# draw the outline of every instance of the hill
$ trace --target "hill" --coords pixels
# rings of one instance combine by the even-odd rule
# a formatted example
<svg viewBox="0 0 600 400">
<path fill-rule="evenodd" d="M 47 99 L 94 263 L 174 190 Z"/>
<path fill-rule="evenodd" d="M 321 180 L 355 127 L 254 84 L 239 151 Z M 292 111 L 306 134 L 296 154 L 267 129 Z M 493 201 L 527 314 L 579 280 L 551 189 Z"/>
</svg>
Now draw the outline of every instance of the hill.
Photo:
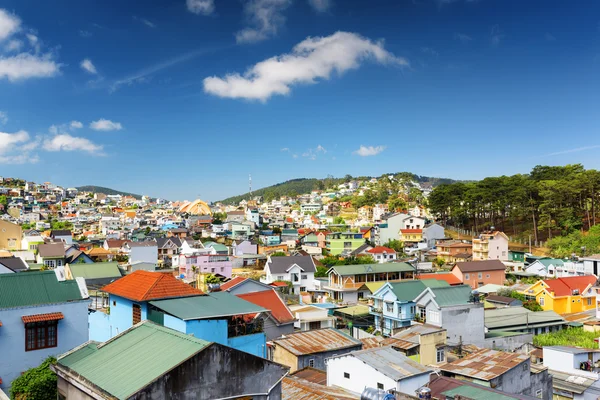
<svg viewBox="0 0 600 400">
<path fill-rule="evenodd" d="M 342 178 L 327 177 L 323 179 L 313 178 L 302 178 L 294 179 L 252 191 L 252 196 L 260 196 L 265 197 L 266 192 L 270 197 L 287 196 L 293 196 L 307 194 L 314 190 L 325 190 L 329 188 L 336 187 L 340 184 L 353 180 L 363 181 L 372 179 L 372 176 L 366 176 L 354 177 L 347 175 Z M 415 175 L 411 173 L 404 172 L 400 173 L 383 174 L 386 176 L 393 175 L 399 179 L 410 180 L 421 183 L 430 183 L 434 187 L 441 184 L 450 184 L 457 181 L 446 178 L 439 178 Z M 221 200 L 222 203 L 236 205 L 241 201 L 250 199 L 250 193 L 246 193 L 240 195 L 234 196 Z"/>
<path fill-rule="evenodd" d="M 137 199 L 141 199 L 142 195 L 130 193 L 128 192 L 124 192 L 104 187 L 97 186 L 91 185 L 86 185 L 75 188 L 79 191 L 97 193 L 102 193 L 108 195 L 112 195 L 131 196 Z"/>
</svg>

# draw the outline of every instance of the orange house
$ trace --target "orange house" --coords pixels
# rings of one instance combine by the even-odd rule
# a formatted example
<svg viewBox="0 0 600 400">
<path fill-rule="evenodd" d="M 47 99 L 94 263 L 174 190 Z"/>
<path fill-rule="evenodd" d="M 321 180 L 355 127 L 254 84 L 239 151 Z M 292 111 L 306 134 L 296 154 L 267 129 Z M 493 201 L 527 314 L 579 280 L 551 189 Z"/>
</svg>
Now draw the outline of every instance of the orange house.
<svg viewBox="0 0 600 400">
<path fill-rule="evenodd" d="M 452 268 L 451 272 L 465 284 L 469 285 L 474 289 L 487 284 L 492 284 L 503 285 L 505 281 L 505 275 L 506 267 L 500 260 L 485 260 L 481 261 L 459 262 Z"/>
</svg>

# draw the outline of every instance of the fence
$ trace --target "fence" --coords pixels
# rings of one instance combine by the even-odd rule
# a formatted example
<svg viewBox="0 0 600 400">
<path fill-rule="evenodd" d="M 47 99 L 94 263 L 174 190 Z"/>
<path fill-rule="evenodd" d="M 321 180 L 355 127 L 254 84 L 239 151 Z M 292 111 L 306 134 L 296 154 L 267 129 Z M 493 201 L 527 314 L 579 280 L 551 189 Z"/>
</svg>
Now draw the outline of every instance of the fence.
<svg viewBox="0 0 600 400">
<path fill-rule="evenodd" d="M 530 245 L 533 247 L 544 247 L 545 243 L 544 241 L 535 241 L 532 237 L 526 238 L 508 236 L 510 243 L 514 243 L 519 244 L 526 246 Z M 483 232 L 479 232 L 472 230 L 450 226 L 449 225 L 444 227 L 446 230 L 450 230 L 464 236 L 475 237 L 479 236 Z"/>
</svg>

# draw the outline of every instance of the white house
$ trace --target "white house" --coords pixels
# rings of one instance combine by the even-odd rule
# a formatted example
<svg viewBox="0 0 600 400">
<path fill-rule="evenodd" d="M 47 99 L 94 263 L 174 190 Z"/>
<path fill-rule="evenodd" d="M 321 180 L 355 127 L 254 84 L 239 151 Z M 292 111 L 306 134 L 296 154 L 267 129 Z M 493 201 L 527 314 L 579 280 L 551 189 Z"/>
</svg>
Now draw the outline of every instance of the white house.
<svg viewBox="0 0 600 400">
<path fill-rule="evenodd" d="M 392 240 L 399 240 L 399 233 L 400 229 L 404 229 L 403 221 L 409 215 L 401 213 L 395 213 L 382 220 L 382 222 L 379 226 L 379 244 L 384 244 Z"/>
<path fill-rule="evenodd" d="M 331 328 L 335 328 L 335 317 L 328 315 L 328 309 L 309 305 L 301 304 L 299 305 L 293 305 L 289 307 L 295 318 L 294 328 L 299 329 L 301 331 L 306 331 L 316 329 Z"/>
<path fill-rule="evenodd" d="M 158 262 L 158 249 L 156 241 L 145 241 L 143 242 L 128 242 L 124 244 L 124 250 L 128 253 L 129 257 L 129 263 L 142 262 L 156 265 Z"/>
<path fill-rule="evenodd" d="M 362 393 L 365 388 L 373 388 L 387 391 L 393 389 L 401 393 L 414 396 L 417 390 L 429 382 L 429 376 L 433 370 L 416 362 L 391 347 L 376 347 L 371 349 L 358 351 L 332 357 L 327 359 L 327 386 L 337 386 L 358 394 Z"/>
<path fill-rule="evenodd" d="M 384 263 L 393 261 L 397 259 L 397 254 L 395 250 L 382 246 L 378 246 L 365 251 L 365 253 L 371 256 L 379 263 Z"/>
<path fill-rule="evenodd" d="M 426 223 L 426 221 L 424 218 L 417 216 L 410 215 L 403 219 L 403 225 L 400 229 L 423 229 Z"/>
<path fill-rule="evenodd" d="M 261 278 L 261 282 L 269 284 L 276 281 L 287 281 L 292 282 L 293 290 L 294 295 L 301 292 L 314 290 L 314 274 L 317 270 L 313 260 L 310 256 L 271 257 L 269 256 L 264 268 L 266 276 Z"/>
<path fill-rule="evenodd" d="M 423 230 L 422 235 L 423 239 L 427 244 L 427 248 L 432 248 L 435 246 L 436 240 L 445 239 L 445 231 L 443 227 L 436 223 L 426 224 Z"/>
</svg>

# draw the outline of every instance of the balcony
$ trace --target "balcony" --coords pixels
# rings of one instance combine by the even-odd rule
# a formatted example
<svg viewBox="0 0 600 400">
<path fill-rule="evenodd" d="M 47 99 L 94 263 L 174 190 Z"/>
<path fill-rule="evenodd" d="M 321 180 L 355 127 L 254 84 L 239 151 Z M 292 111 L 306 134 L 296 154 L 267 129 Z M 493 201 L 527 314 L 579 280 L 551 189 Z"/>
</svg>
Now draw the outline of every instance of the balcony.
<svg viewBox="0 0 600 400">
<path fill-rule="evenodd" d="M 263 332 L 263 319 L 252 319 L 248 321 L 249 317 L 242 315 L 237 316 L 228 317 L 227 321 L 228 323 L 228 338 L 250 335 Z"/>
</svg>

